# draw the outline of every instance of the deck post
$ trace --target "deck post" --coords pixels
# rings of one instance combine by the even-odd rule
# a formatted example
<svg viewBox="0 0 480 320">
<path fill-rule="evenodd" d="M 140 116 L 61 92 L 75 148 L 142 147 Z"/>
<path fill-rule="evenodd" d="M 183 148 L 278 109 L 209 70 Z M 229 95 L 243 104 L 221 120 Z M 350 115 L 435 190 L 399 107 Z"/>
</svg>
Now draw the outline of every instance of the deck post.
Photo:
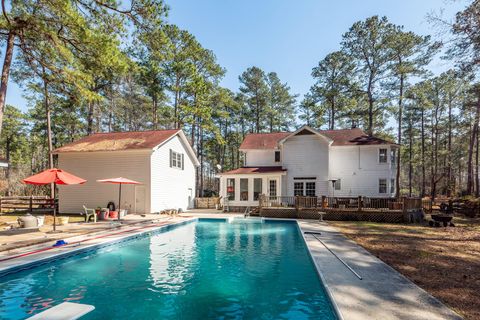
<svg viewBox="0 0 480 320">
<path fill-rule="evenodd" d="M 326 196 L 324 195 L 322 195 L 321 200 L 321 208 L 324 209 L 325 209 L 326 200 Z"/>
<path fill-rule="evenodd" d="M 363 203 L 363 198 L 362 196 L 358 196 L 358 211 L 360 212 L 362 211 Z"/>
<path fill-rule="evenodd" d="M 30 195 L 29 202 L 29 211 L 31 215 L 33 212 L 33 195 Z"/>
<path fill-rule="evenodd" d="M 402 199 L 402 211 L 404 219 L 404 222 L 410 222 L 410 220 L 408 214 L 407 201 L 407 197 L 403 196 Z"/>
</svg>

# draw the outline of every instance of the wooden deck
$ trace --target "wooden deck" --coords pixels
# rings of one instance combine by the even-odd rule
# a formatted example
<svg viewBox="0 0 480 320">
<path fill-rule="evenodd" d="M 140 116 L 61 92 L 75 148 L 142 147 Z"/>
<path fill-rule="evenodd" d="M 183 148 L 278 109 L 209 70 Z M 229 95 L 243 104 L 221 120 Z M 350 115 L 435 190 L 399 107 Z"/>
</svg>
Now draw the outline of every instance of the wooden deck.
<svg viewBox="0 0 480 320">
<path fill-rule="evenodd" d="M 420 199 L 414 198 L 402 198 L 401 201 L 391 198 L 377 198 L 357 197 L 353 198 L 301 197 L 270 197 L 262 196 L 260 200 L 259 215 L 263 217 L 286 218 L 315 219 L 320 219 L 342 221 L 366 221 L 398 223 L 403 222 L 415 222 L 423 219 L 422 203 Z"/>
</svg>

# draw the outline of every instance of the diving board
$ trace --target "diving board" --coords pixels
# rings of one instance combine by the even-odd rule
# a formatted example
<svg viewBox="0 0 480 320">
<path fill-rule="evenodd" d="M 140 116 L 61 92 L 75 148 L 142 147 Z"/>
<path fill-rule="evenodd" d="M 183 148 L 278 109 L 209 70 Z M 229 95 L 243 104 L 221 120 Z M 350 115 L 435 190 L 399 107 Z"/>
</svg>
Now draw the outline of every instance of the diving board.
<svg viewBox="0 0 480 320">
<path fill-rule="evenodd" d="M 75 320 L 94 310 L 95 307 L 91 305 L 74 303 L 68 302 L 64 302 L 44 311 L 29 318 L 26 320 Z"/>
</svg>

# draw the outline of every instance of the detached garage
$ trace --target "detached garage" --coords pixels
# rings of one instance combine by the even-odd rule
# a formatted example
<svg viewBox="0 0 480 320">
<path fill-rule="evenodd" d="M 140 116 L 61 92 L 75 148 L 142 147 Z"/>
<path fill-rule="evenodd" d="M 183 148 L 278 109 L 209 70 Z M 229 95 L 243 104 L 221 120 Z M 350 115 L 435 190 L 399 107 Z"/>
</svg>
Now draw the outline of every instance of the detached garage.
<svg viewBox="0 0 480 320">
<path fill-rule="evenodd" d="M 185 210 L 193 207 L 195 191 L 195 174 L 196 168 L 199 164 L 194 152 L 182 130 L 153 130 L 155 131 L 102 133 L 93 134 L 59 148 L 53 152 L 58 155 L 59 168 L 63 169 L 87 180 L 84 185 L 63 187 L 59 185 L 59 212 L 78 212 L 82 210 L 84 205 L 90 208 L 105 207 L 111 200 L 118 208 L 118 185 L 104 184 L 96 182 L 100 179 L 118 177 L 124 177 L 141 182 L 141 185 L 125 185 L 122 189 L 122 208 L 128 209 L 129 213 L 152 213 L 167 209 L 180 209 Z"/>
</svg>

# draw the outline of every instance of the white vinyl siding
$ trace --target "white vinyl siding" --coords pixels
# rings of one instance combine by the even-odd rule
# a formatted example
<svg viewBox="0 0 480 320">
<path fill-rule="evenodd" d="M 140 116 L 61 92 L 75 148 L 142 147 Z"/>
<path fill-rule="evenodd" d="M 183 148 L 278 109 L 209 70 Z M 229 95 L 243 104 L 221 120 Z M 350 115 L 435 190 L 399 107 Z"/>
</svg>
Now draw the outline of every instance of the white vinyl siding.
<svg viewBox="0 0 480 320">
<path fill-rule="evenodd" d="M 336 196 L 343 197 L 341 196 L 352 197 L 358 196 L 381 197 L 389 197 L 393 195 L 388 192 L 381 194 L 379 193 L 378 180 L 382 178 L 388 179 L 388 182 L 395 177 L 395 170 L 391 166 L 378 163 L 379 151 L 378 146 L 338 146 L 330 148 L 330 178 L 341 179 L 341 190 L 333 190 L 333 186 L 331 182 L 329 188 L 330 197 L 334 192 Z"/>
<path fill-rule="evenodd" d="M 294 196 L 294 183 L 299 181 L 294 179 L 300 177 L 309 177 L 315 179 L 316 183 L 315 192 L 319 196 L 328 194 L 329 164 L 329 145 L 327 140 L 316 135 L 297 135 L 286 140 L 282 148 L 282 166 L 287 170 L 286 183 L 282 188 L 287 196 Z"/>
<path fill-rule="evenodd" d="M 152 212 L 158 212 L 165 209 L 178 209 L 180 208 L 184 210 L 193 207 L 193 200 L 195 196 L 195 168 L 194 163 L 190 157 L 189 157 L 183 142 L 178 136 L 174 136 L 159 148 L 153 151 L 151 158 L 152 177 L 151 196 Z M 177 154 L 176 160 L 178 164 L 178 155 L 184 155 L 180 160 L 180 165 L 169 167 L 169 162 L 174 159 L 169 154 Z M 183 162 L 183 170 L 178 170 L 182 168 Z"/>
<path fill-rule="evenodd" d="M 150 150 L 136 151 L 129 150 L 125 151 L 105 152 L 79 152 L 63 153 L 59 154 L 58 159 L 59 167 L 88 181 L 82 185 L 59 186 L 59 211 L 68 213 L 83 212 L 83 205 L 89 208 L 105 207 L 109 201 L 113 201 L 118 208 L 118 193 L 119 185 L 113 184 L 100 183 L 96 181 L 100 179 L 120 177 L 120 176 L 141 182 L 146 189 L 146 202 L 145 209 L 148 213 L 150 209 L 149 203 L 150 199 L 149 195 L 150 185 Z M 135 186 L 131 185 L 122 185 L 122 199 L 121 207 L 129 210 L 129 213 L 134 213 L 135 209 Z"/>
</svg>

